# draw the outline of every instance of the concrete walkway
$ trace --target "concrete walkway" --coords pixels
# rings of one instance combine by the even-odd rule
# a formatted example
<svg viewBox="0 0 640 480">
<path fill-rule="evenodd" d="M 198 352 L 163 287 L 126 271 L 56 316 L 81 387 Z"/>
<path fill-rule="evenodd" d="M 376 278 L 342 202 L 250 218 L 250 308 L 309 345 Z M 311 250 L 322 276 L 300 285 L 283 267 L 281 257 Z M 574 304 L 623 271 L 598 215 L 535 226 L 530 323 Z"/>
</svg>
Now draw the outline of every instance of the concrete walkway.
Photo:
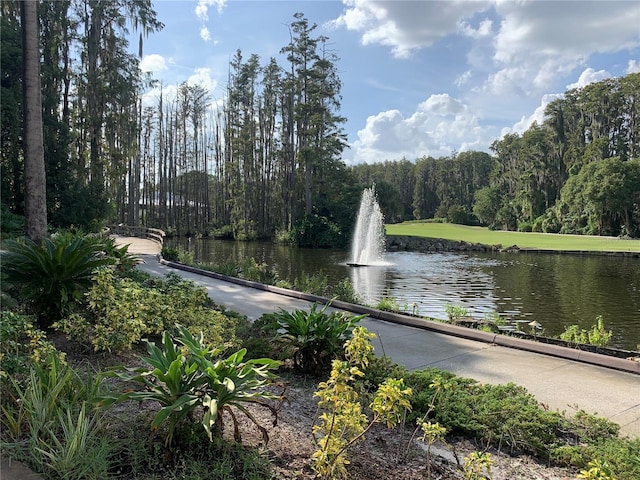
<svg viewBox="0 0 640 480">
<path fill-rule="evenodd" d="M 484 383 L 501 384 L 512 382 L 523 386 L 542 403 L 552 409 L 573 413 L 577 408 L 607 418 L 619 424 L 623 435 L 640 437 L 640 375 L 601 366 L 579 362 L 570 359 L 576 350 L 566 348 L 569 359 L 547 355 L 422 329 L 368 317 L 360 323 L 379 337 L 374 343 L 377 354 L 384 353 L 394 361 L 411 369 L 437 367 Z M 148 240 L 121 239 L 131 244 L 129 248 L 130 253 L 140 253 L 145 263 L 140 265 L 141 270 L 161 276 L 174 272 L 206 288 L 210 297 L 216 302 L 253 319 L 279 309 L 309 309 L 309 301 L 244 286 L 192 272 L 175 269 L 160 263 L 157 256 L 158 247 Z M 604 365 L 608 364 L 608 358 L 601 355 Z"/>
</svg>

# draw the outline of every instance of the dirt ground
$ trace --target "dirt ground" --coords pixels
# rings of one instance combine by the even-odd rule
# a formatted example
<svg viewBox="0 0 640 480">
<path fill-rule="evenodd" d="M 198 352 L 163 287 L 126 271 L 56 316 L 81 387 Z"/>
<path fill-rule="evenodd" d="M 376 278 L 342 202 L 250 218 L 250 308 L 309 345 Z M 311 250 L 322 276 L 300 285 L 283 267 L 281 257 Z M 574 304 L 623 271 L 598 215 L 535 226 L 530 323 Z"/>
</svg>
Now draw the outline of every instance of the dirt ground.
<svg viewBox="0 0 640 480">
<path fill-rule="evenodd" d="M 431 449 L 431 467 L 427 470 L 427 452 L 425 444 L 417 440 L 409 441 L 413 431 L 409 427 L 390 430 L 383 425 L 376 425 L 361 442 L 354 446 L 349 452 L 348 479 L 353 480 L 465 480 L 462 468 L 465 457 L 476 451 L 489 452 L 493 461 L 490 480 L 574 480 L 578 472 L 567 469 L 547 466 L 528 456 L 514 456 L 491 449 L 487 450 L 464 439 L 448 439 L 446 444 L 434 444 Z M 267 427 L 269 441 L 266 447 L 273 466 L 275 478 L 285 480 L 310 480 L 316 478 L 310 466 L 310 459 L 316 448 L 312 434 L 312 428 L 317 409 L 317 402 L 313 394 L 319 381 L 288 374 L 283 379 L 286 399 L 279 411 L 276 426 L 272 426 L 273 417 L 267 409 L 254 407 L 251 412 L 260 420 L 260 424 Z M 90 367 L 95 370 L 118 364 L 139 365 L 138 355 L 145 355 L 143 351 L 117 356 L 95 355 L 67 341 L 61 336 L 53 340 L 60 350 L 66 352 L 68 363 L 78 367 Z M 246 446 L 264 447 L 261 433 L 242 415 L 236 415 L 241 424 L 242 443 Z M 139 402 L 130 402 L 128 408 L 141 409 Z M 124 414 L 134 416 L 141 412 L 131 411 Z M 143 407 L 153 409 L 153 404 Z"/>
</svg>

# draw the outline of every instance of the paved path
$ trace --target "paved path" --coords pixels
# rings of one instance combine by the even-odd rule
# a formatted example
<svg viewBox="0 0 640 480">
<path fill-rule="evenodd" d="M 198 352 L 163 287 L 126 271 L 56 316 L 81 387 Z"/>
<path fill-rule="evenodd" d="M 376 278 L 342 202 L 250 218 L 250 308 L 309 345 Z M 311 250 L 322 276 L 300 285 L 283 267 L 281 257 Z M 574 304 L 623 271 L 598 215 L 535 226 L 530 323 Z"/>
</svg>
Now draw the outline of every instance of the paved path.
<svg viewBox="0 0 640 480">
<path fill-rule="evenodd" d="M 366 318 L 360 323 L 379 336 L 375 344 L 376 352 L 386 354 L 394 361 L 411 369 L 419 369 L 432 366 L 486 383 L 501 384 L 512 382 L 523 386 L 541 402 L 550 408 L 565 411 L 570 414 L 578 408 L 605 417 L 621 425 L 622 434 L 640 437 L 640 375 L 574 361 L 471 340 L 370 318 Z M 145 241 L 137 239 L 130 247 L 131 253 L 143 253 L 144 262 L 139 268 L 152 274 L 163 276 L 172 271 L 205 287 L 213 300 L 252 319 L 257 318 L 263 313 L 276 311 L 280 308 L 289 309 L 309 308 L 309 302 L 200 275 L 171 268 L 159 263 L 154 251 L 139 252 L 138 248 L 147 249 L 150 245 L 142 246 Z"/>
</svg>

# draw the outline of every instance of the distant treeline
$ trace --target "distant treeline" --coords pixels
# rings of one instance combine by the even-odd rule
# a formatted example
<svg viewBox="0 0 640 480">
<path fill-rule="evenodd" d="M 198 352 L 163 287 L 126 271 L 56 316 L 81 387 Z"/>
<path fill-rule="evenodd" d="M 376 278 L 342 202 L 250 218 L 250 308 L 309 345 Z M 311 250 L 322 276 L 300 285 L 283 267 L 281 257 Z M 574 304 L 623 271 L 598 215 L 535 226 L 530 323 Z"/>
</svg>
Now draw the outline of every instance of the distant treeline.
<svg viewBox="0 0 640 480">
<path fill-rule="evenodd" d="M 407 160 L 356 166 L 352 169 L 358 181 L 364 184 L 376 183 L 381 205 L 388 222 L 441 217 L 457 223 L 479 223 L 495 228 L 514 230 L 604 235 L 640 236 L 640 74 L 631 74 L 624 77 L 606 80 L 566 92 L 563 97 L 550 103 L 545 110 L 546 117 L 542 125 L 534 124 L 522 134 L 509 134 L 491 144 L 492 156 L 479 152 L 465 152 L 446 158 L 423 157 L 411 162 Z"/>
<path fill-rule="evenodd" d="M 640 232 L 639 113 L 640 73 L 608 80 L 570 91 L 548 106 L 545 123 L 533 126 L 522 135 L 511 134 L 493 143 L 492 154 L 468 151 L 445 158 L 420 158 L 347 168 L 342 159 L 347 144 L 340 112 L 341 90 L 337 55 L 325 36 L 315 36 L 315 25 L 299 12 L 288 26 L 291 41 L 282 47 L 279 57 L 266 60 L 238 51 L 230 61 L 225 91 L 221 97 L 198 85 L 164 86 L 139 70 L 144 37 L 164 28 L 149 1 L 80 2 L 62 1 L 38 2 L 42 104 L 47 214 L 50 226 L 92 229 L 109 222 L 158 227 L 175 234 L 200 234 L 239 239 L 278 238 L 309 246 L 344 246 L 349 241 L 362 189 L 375 183 L 388 222 L 446 216 L 451 222 L 481 223 L 500 228 L 638 236 Z M 21 2 L 7 1 L 0 4 L 1 80 L 1 114 L 0 191 L 3 230 L 18 223 L 7 219 L 24 214 L 27 178 L 24 160 Z M 129 52 L 130 28 L 141 32 L 138 54 Z M 154 101 L 144 100 L 151 87 L 155 87 Z"/>
</svg>

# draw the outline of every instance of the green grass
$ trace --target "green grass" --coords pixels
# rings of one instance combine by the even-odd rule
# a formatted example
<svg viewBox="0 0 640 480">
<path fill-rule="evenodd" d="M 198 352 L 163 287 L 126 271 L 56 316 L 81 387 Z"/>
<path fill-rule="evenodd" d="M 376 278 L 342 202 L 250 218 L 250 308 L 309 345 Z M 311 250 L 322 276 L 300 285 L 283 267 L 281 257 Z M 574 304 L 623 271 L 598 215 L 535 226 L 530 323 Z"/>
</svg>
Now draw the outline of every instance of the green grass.
<svg viewBox="0 0 640 480">
<path fill-rule="evenodd" d="M 412 236 L 460 241 L 490 245 L 501 245 L 505 247 L 516 245 L 520 248 L 527 248 L 547 250 L 591 251 L 631 252 L 640 252 L 640 240 L 625 240 L 614 237 L 604 237 L 523 232 L 501 231 L 493 231 L 488 228 L 445 223 L 411 222 L 385 225 L 387 235 L 394 236 Z"/>
</svg>

